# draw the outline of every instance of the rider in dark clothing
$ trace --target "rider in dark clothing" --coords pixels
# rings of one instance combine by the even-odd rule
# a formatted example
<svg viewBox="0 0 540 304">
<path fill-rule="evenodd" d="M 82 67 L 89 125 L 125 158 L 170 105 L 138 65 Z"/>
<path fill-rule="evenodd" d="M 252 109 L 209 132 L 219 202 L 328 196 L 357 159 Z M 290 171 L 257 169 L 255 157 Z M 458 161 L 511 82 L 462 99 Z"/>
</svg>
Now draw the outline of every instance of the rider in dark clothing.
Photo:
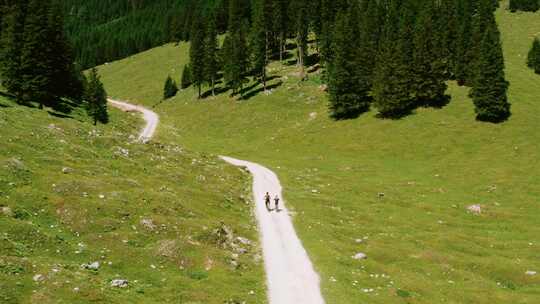
<svg viewBox="0 0 540 304">
<path fill-rule="evenodd" d="M 270 210 L 270 206 L 271 200 L 269 193 L 267 192 L 264 197 L 265 202 L 266 206 L 267 209 Z"/>
<path fill-rule="evenodd" d="M 280 209 L 278 208 L 280 199 L 278 195 L 276 195 L 274 199 L 275 205 L 275 209 L 278 210 Z"/>
</svg>

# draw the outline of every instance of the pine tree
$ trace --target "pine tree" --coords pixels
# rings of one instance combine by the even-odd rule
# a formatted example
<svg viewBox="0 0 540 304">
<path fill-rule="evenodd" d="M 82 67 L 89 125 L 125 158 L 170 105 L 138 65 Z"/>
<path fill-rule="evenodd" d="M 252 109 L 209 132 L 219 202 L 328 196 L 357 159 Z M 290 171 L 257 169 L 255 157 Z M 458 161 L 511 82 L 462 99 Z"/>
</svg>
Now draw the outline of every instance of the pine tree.
<svg viewBox="0 0 540 304">
<path fill-rule="evenodd" d="M 48 13 L 48 46 L 47 51 L 50 51 L 47 55 L 50 61 L 49 71 L 52 78 L 48 90 L 49 94 L 56 98 L 63 97 L 67 97 L 79 102 L 82 99 L 83 91 L 83 86 L 81 82 L 82 76 L 82 70 L 74 65 L 74 57 L 71 46 L 64 32 L 64 15 L 59 2 L 53 1 Z"/>
<path fill-rule="evenodd" d="M 535 38 L 533 42 L 532 46 L 528 54 L 527 61 L 527 66 L 535 71 L 535 73 L 540 74 L 540 40 L 539 38 Z"/>
<path fill-rule="evenodd" d="M 419 15 L 416 20 L 414 35 L 413 67 L 412 90 L 418 104 L 422 105 L 439 106 L 445 102 L 445 93 L 447 86 L 445 82 L 445 64 L 441 53 L 437 49 L 436 40 L 437 30 L 434 18 L 436 9 L 434 1 L 425 1 Z"/>
<path fill-rule="evenodd" d="M 291 12 L 292 28 L 296 40 L 297 46 L 297 57 L 298 61 L 297 64 L 300 69 L 300 78 L 302 81 L 306 79 L 307 75 L 305 71 L 306 67 L 306 61 L 308 54 L 309 15 L 308 0 L 298 0 L 290 2 L 289 12 Z"/>
<path fill-rule="evenodd" d="M 478 42 L 482 40 L 487 27 L 488 27 L 493 17 L 494 11 L 496 7 L 493 0 L 478 0 L 472 3 L 474 4 L 476 9 L 472 21 L 472 28 L 471 39 L 473 43 L 471 43 L 467 52 L 466 57 L 469 61 L 469 63 L 466 68 L 466 84 L 472 85 L 475 77 L 474 73 L 478 70 L 475 66 L 479 60 L 481 47 Z"/>
<path fill-rule="evenodd" d="M 494 17 L 487 23 L 487 25 L 480 46 L 480 50 L 478 60 L 475 66 L 476 70 L 472 89 L 470 94 L 473 100 L 478 120 L 492 122 L 500 122 L 506 120 L 510 115 L 510 105 L 507 99 L 507 91 L 509 84 L 505 79 L 504 68 L 504 61 L 500 37 Z"/>
<path fill-rule="evenodd" d="M 9 93 L 14 95 L 18 103 L 23 101 L 22 87 L 24 82 L 21 69 L 21 51 L 23 42 L 24 20 L 25 20 L 26 8 L 25 2 L 21 1 L 5 7 L 4 14 L 2 18 L 3 25 L 0 40 L 0 76 L 2 81 L 2 85 Z"/>
<path fill-rule="evenodd" d="M 362 112 L 367 111 L 370 103 L 369 92 L 369 82 L 362 65 L 362 54 L 359 54 L 360 47 L 359 40 L 351 41 L 350 37 L 358 37 L 360 29 L 357 22 L 360 14 L 360 8 L 353 4 L 348 13 L 341 12 L 336 19 L 336 24 L 334 25 L 333 42 L 332 48 L 335 50 L 332 59 L 329 64 L 328 77 L 329 90 L 330 94 L 330 116 L 335 119 L 340 119 L 353 118 Z"/>
<path fill-rule="evenodd" d="M 377 56 L 382 29 L 381 23 L 383 22 L 381 10 L 378 0 L 367 0 L 362 2 L 362 9 L 363 15 L 358 19 L 360 20 L 359 24 L 361 32 L 359 36 L 354 40 L 356 41 L 360 40 L 359 45 L 359 56 L 364 59 L 360 65 L 364 70 L 363 74 L 364 74 L 371 88 L 373 84 L 373 75 L 375 68 L 376 60 L 374 60 Z"/>
<path fill-rule="evenodd" d="M 415 103 L 412 97 L 410 80 L 411 76 L 411 69 L 410 64 L 412 57 L 411 32 L 411 8 L 406 4 L 400 6 L 398 1 L 391 1 L 388 13 L 385 18 L 383 39 L 376 66 L 373 88 L 374 105 L 378 110 L 382 117 L 398 118 L 409 113 Z"/>
<path fill-rule="evenodd" d="M 215 84 L 219 68 L 218 52 L 219 50 L 217 33 L 215 17 L 214 13 L 210 13 L 209 18 L 206 36 L 204 48 L 205 52 L 204 65 L 204 77 L 206 81 L 211 87 L 212 95 L 215 96 Z"/>
<path fill-rule="evenodd" d="M 105 124 L 109 122 L 109 119 L 107 109 L 107 94 L 101 81 L 96 68 L 93 68 L 90 72 L 89 76 L 85 90 L 85 99 L 87 103 L 86 107 L 88 115 L 93 119 L 93 123 L 95 126 L 99 122 Z"/>
<path fill-rule="evenodd" d="M 250 42 L 252 61 L 252 65 L 255 76 L 259 78 L 263 85 L 264 92 L 266 92 L 266 68 L 268 64 L 269 40 L 270 28 L 266 28 L 268 24 L 264 9 L 265 7 L 265 3 L 269 0 L 254 0 L 252 7 L 253 12 Z"/>
<path fill-rule="evenodd" d="M 273 22 L 272 26 L 274 33 L 276 33 L 278 37 L 279 45 L 279 54 L 280 62 L 283 62 L 283 56 L 285 52 L 285 47 L 288 29 L 287 4 L 287 0 L 273 0 L 273 14 L 272 18 Z"/>
<path fill-rule="evenodd" d="M 468 67 L 471 65 L 472 61 L 469 50 L 473 43 L 471 30 L 472 24 L 472 19 L 474 12 L 472 0 L 457 0 L 458 22 L 459 28 L 458 30 L 455 51 L 455 60 L 453 69 L 455 78 L 459 86 L 460 85 L 465 85 L 469 76 L 469 71 Z"/>
<path fill-rule="evenodd" d="M 198 98 L 200 99 L 202 96 L 201 88 L 205 81 L 205 30 L 203 21 L 200 15 L 195 18 L 191 34 L 191 42 L 189 56 L 190 54 L 191 81 L 198 89 Z"/>
<path fill-rule="evenodd" d="M 177 94 L 178 90 L 178 88 L 176 82 L 169 76 L 168 76 L 165 82 L 164 89 L 164 94 L 163 99 L 165 100 L 173 97 Z"/>
<path fill-rule="evenodd" d="M 186 64 L 183 69 L 182 75 L 181 78 L 181 89 L 185 89 L 192 85 L 191 77 L 191 72 L 190 65 L 188 64 Z"/>
<path fill-rule="evenodd" d="M 50 42 L 48 39 L 50 30 L 47 17 L 50 8 L 49 1 L 37 0 L 30 0 L 28 4 L 28 12 L 26 16 L 25 21 L 21 54 L 22 96 L 25 101 L 35 101 L 39 103 L 39 108 L 42 109 L 45 103 L 52 103 L 54 97 L 50 90 L 53 80 L 52 69 L 54 69 L 52 59 L 49 55 L 52 53 Z"/>
</svg>

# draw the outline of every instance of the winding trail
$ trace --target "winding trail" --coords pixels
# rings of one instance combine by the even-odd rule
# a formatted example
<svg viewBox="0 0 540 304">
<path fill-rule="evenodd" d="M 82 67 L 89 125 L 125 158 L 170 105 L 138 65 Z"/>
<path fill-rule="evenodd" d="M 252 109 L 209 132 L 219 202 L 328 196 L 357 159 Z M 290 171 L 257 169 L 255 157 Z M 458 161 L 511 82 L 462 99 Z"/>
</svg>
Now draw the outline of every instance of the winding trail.
<svg viewBox="0 0 540 304">
<path fill-rule="evenodd" d="M 276 174 L 263 166 L 257 164 L 228 157 L 220 156 L 223 160 L 235 166 L 244 167 L 253 175 L 253 191 L 255 204 L 255 213 L 258 221 L 262 244 L 265 268 L 267 279 L 269 304 L 325 304 L 320 289 L 320 283 L 319 276 L 315 271 L 307 253 L 297 235 L 293 226 L 291 218 L 282 198 L 282 187 Z M 124 111 L 137 111 L 143 113 L 143 117 L 147 124 L 139 136 L 139 140 L 144 143 L 148 142 L 154 134 L 159 122 L 159 115 L 143 107 L 134 105 L 124 102 L 108 99 L 111 105 Z M 281 198 L 279 212 L 273 211 L 269 213 L 264 204 L 264 195 L 268 191 L 273 197 L 277 195 Z"/>
<path fill-rule="evenodd" d="M 143 119 L 145 120 L 146 124 L 145 128 L 141 131 L 138 140 L 143 143 L 147 143 L 154 135 L 156 130 L 159 123 L 159 117 L 156 113 L 141 106 L 130 104 L 125 102 L 112 99 L 108 98 L 108 102 L 114 107 L 126 112 L 139 112 L 143 114 Z"/>
</svg>

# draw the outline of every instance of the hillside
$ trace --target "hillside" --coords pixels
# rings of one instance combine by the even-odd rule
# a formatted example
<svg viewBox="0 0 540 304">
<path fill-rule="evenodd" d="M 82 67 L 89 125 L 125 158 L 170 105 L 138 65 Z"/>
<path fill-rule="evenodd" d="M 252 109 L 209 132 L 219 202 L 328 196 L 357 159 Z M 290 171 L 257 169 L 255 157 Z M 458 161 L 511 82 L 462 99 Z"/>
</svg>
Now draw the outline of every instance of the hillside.
<svg viewBox="0 0 540 304">
<path fill-rule="evenodd" d="M 126 57 L 170 41 L 188 38 L 183 36 L 189 33 L 192 14 L 200 7 L 218 5 L 223 1 L 219 0 L 195 1 L 191 0 L 125 0 L 121 1 L 85 0 L 62 0 L 66 22 L 66 30 L 72 42 L 78 62 L 86 69 L 96 65 Z"/>
<path fill-rule="evenodd" d="M 248 301 L 252 303 L 265 303 L 265 289 L 255 226 L 247 199 L 249 181 L 238 169 L 227 166 L 207 155 L 188 152 L 178 145 L 154 142 L 144 145 L 133 142 L 142 122 L 138 115 L 124 113 L 111 109 L 111 124 L 95 128 L 85 115 L 76 110 L 71 116 L 16 105 L 5 97 L 0 97 L 0 232 L 0 303 L 7 303 L 216 303 Z M 113 279 L 129 280 L 126 288 L 110 286 Z M 242 244 L 236 237 L 252 239 L 251 245 Z M 238 253 L 240 248 L 248 249 L 246 254 Z"/>
<path fill-rule="evenodd" d="M 540 277 L 525 274 L 540 269 L 538 254 L 540 243 L 538 200 L 540 138 L 537 97 L 540 93 L 539 78 L 525 66 L 525 58 L 531 42 L 540 27 L 540 14 L 523 13 L 513 14 L 500 8 L 497 15 L 504 46 L 507 78 L 511 84 L 509 94 L 513 114 L 509 121 L 498 125 L 477 122 L 467 88 L 450 83 L 448 92 L 452 97 L 450 104 L 441 109 L 418 109 L 415 114 L 400 120 L 381 120 L 371 111 L 358 119 L 336 122 L 327 118 L 327 96 L 319 88 L 320 76 L 314 71 L 307 82 L 299 83 L 294 65 L 271 64 L 269 72 L 273 89 L 270 95 L 263 94 L 259 86 L 252 84 L 248 99 L 240 102 L 225 93 L 199 101 L 191 88 L 169 101 L 161 102 L 163 82 L 169 73 L 179 81 L 181 69 L 188 59 L 188 44 L 168 45 L 99 68 L 108 90 L 115 97 L 151 106 L 162 116 L 162 126 L 157 138 L 197 151 L 228 155 L 260 163 L 277 172 L 284 186 L 288 204 L 296 211 L 295 227 L 321 277 L 325 299 L 329 303 L 536 303 L 540 297 Z M 483 213 L 476 215 L 466 210 L 473 204 L 480 204 Z M 368 259 L 356 262 L 350 257 L 359 252 L 367 253 Z"/>
</svg>

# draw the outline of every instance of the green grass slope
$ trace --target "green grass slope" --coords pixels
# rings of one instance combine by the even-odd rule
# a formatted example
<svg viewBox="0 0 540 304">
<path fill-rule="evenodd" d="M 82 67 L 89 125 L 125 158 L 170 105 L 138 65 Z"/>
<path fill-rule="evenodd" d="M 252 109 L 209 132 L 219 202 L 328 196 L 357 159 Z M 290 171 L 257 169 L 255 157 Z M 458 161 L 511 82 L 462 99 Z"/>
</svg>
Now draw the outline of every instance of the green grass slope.
<svg viewBox="0 0 540 304">
<path fill-rule="evenodd" d="M 182 66 L 187 62 L 187 45 L 167 45 L 100 68 L 106 86 L 113 96 L 152 106 L 162 115 L 162 126 L 157 137 L 194 150 L 232 156 L 262 163 L 276 171 L 284 183 L 286 200 L 295 212 L 294 224 L 322 279 L 323 292 L 328 303 L 538 303 L 540 299 L 540 276 L 525 275 L 528 270 L 540 272 L 540 212 L 537 205 L 540 200 L 540 125 L 539 114 L 540 78 L 525 66 L 526 55 L 532 39 L 540 31 L 540 14 L 520 13 L 514 14 L 502 9 L 497 14 L 503 38 L 513 115 L 508 122 L 497 125 L 476 122 L 472 102 L 467 96 L 469 89 L 450 84 L 451 103 L 443 109 L 420 109 L 413 115 L 397 121 L 376 119 L 373 111 L 355 120 L 336 122 L 327 119 L 326 96 L 320 91 L 318 75 L 312 74 L 308 82 L 299 84 L 294 67 L 272 64 L 269 72 L 276 77 L 271 83 L 277 86 L 270 95 L 259 93 L 241 103 L 225 94 L 198 102 L 193 89 L 181 92 L 176 98 L 159 104 L 164 80 L 169 73 L 179 79 Z M 481 204 L 482 215 L 471 215 L 465 208 L 473 204 Z M 367 260 L 355 261 L 350 257 L 359 252 L 367 253 Z"/>
<path fill-rule="evenodd" d="M 111 124 L 95 128 L 77 111 L 69 118 L 58 118 L 46 112 L 17 105 L 0 96 L 0 253 L 0 303 L 224 303 L 229 300 L 253 303 L 265 303 L 264 275 L 258 247 L 256 225 L 251 216 L 251 208 L 246 200 L 250 181 L 237 169 L 226 166 L 207 156 L 188 152 L 176 145 L 157 143 L 142 145 L 132 142 L 143 123 L 139 116 L 111 109 Z M 227 240 L 227 234 L 216 233 L 222 222 L 233 230 L 234 237 L 242 236 L 255 241 L 249 246 Z M 113 279 L 129 279 L 128 288 L 110 287 Z M 81 265 L 96 262 L 101 263 L 98 270 L 84 269 Z M 245 254 L 238 254 L 232 246 L 241 246 L 249 251 Z"/>
</svg>

